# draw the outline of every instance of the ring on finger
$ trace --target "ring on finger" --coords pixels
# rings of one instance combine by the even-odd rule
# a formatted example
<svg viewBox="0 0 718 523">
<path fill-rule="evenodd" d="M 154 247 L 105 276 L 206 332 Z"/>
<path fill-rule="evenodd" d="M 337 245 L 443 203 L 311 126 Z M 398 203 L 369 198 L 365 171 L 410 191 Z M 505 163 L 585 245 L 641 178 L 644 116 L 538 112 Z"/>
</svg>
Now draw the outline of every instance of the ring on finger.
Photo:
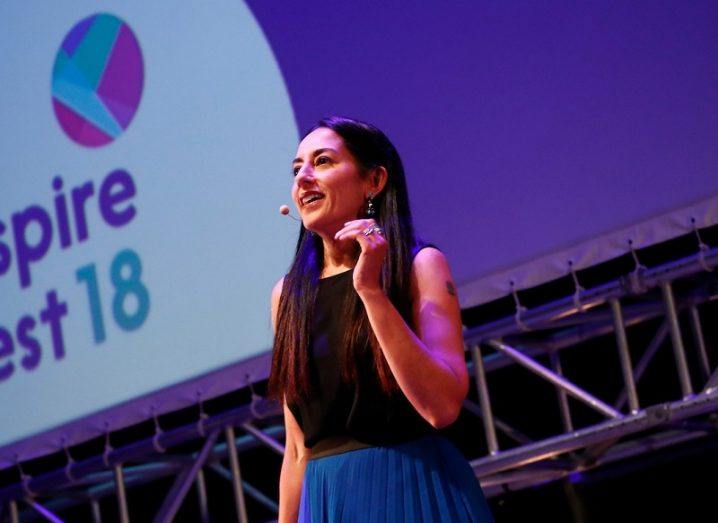
<svg viewBox="0 0 718 523">
<path fill-rule="evenodd" d="M 371 226 L 366 228 L 362 231 L 365 236 L 369 236 L 375 232 L 380 233 L 378 234 L 383 235 L 384 233 L 383 229 L 377 225 L 373 225 Z"/>
</svg>

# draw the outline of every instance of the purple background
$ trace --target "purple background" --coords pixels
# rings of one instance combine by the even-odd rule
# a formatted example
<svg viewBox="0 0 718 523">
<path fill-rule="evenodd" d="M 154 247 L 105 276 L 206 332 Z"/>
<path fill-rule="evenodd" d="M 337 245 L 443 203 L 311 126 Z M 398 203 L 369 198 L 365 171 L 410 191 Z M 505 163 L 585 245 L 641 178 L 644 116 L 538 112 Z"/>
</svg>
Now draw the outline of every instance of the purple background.
<svg viewBox="0 0 718 523">
<path fill-rule="evenodd" d="M 718 193 L 718 148 L 718 2 L 317 2 L 247 1 L 267 36 L 285 77 L 301 132 L 325 114 L 343 114 L 376 123 L 395 142 L 406 165 L 417 230 L 446 251 L 458 284 L 503 269 Z"/>
</svg>

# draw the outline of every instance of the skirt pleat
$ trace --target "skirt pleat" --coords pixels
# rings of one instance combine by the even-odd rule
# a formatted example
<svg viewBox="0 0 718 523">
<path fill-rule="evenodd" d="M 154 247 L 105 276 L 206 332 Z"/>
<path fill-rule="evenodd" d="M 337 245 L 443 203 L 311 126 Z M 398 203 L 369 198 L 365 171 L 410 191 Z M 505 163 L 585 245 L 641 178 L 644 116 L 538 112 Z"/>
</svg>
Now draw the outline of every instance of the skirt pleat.
<svg viewBox="0 0 718 523">
<path fill-rule="evenodd" d="M 332 523 L 336 522 L 387 523 L 403 522 L 409 523 L 460 522 L 478 523 L 492 522 L 493 518 L 479 483 L 466 459 L 450 441 L 441 435 L 430 435 L 395 445 L 363 448 L 307 461 L 302 487 L 299 515 L 299 523 Z"/>
</svg>

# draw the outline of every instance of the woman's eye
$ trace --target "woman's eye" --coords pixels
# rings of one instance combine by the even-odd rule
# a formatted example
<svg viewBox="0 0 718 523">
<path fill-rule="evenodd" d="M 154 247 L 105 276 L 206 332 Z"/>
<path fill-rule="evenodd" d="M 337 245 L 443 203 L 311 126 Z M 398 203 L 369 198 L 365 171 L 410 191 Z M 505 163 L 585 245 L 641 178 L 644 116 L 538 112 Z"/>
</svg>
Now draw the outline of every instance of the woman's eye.
<svg viewBox="0 0 718 523">
<path fill-rule="evenodd" d="M 326 163 L 330 163 L 332 159 L 326 156 L 320 156 L 315 159 L 315 165 L 320 165 Z M 294 176 L 296 176 L 300 170 L 300 166 L 299 166 L 292 168 L 292 172 Z"/>
</svg>

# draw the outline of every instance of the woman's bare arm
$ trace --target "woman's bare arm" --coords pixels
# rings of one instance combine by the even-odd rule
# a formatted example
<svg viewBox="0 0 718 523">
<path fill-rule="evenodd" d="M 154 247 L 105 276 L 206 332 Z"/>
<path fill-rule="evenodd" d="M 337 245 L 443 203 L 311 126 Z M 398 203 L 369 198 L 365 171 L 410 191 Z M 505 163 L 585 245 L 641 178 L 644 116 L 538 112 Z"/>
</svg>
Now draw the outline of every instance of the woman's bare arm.
<svg viewBox="0 0 718 523">
<path fill-rule="evenodd" d="M 278 523 L 295 523 L 298 518 L 298 511 L 300 502 L 302 485 L 307 459 L 311 455 L 310 450 L 304 447 L 304 435 L 291 411 L 288 407 L 285 399 L 283 403 L 283 409 L 285 425 L 285 450 L 281 467 L 279 487 L 279 512 Z M 273 329 L 276 333 L 276 322 L 279 300 L 283 282 L 283 277 L 273 288 L 271 299 L 271 317 Z"/>
<path fill-rule="evenodd" d="M 309 456 L 308 449 L 304 449 L 304 441 L 302 432 L 285 401 L 283 404 L 286 436 L 285 449 L 280 475 L 279 494 L 279 514 L 278 523 L 295 523 L 297 520 L 304 474 L 307 460 Z M 302 449 L 307 450 L 305 453 Z"/>
<path fill-rule="evenodd" d="M 369 320 L 391 370 L 404 394 L 420 415 L 435 427 L 440 428 L 450 424 L 458 417 L 464 399 L 468 393 L 469 379 L 464 358 L 464 349 L 459 304 L 448 263 L 440 250 L 429 247 L 419 251 L 414 259 L 412 273 L 413 319 L 418 331 L 414 333 L 382 290 L 359 292 L 365 306 Z"/>
</svg>

